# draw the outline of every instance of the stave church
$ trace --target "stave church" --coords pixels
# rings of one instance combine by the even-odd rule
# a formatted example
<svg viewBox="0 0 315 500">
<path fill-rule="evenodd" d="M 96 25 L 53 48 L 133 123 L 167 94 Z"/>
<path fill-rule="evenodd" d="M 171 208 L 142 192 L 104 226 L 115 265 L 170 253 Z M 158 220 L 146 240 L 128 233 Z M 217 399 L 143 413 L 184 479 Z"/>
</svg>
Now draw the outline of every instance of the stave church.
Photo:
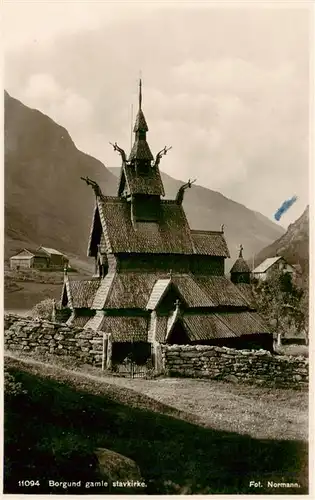
<svg viewBox="0 0 315 500">
<path fill-rule="evenodd" d="M 105 196 L 97 183 L 88 178 L 83 178 L 95 192 L 95 203 L 88 245 L 88 256 L 95 260 L 95 273 L 89 280 L 72 280 L 65 271 L 60 307 L 71 311 L 67 324 L 111 334 L 113 349 L 113 356 L 116 360 L 123 359 L 131 348 L 139 347 L 139 353 L 152 352 L 159 344 L 202 344 L 255 349 L 263 348 L 272 351 L 273 337 L 261 316 L 256 312 L 250 286 L 250 270 L 244 258 L 242 246 L 238 258 L 231 269 L 230 279 L 225 276 L 225 259 L 230 257 L 222 226 L 220 231 L 195 230 L 189 227 L 183 206 L 185 190 L 191 188 L 191 180 L 181 186 L 175 199 L 166 199 L 159 168 L 160 160 L 169 151 L 166 147 L 153 156 L 147 141 L 148 125 L 142 109 L 142 89 L 140 80 L 139 89 L 139 107 L 134 126 L 134 141 L 129 157 L 115 142 L 113 146 L 122 159 L 117 196 Z"/>
</svg>

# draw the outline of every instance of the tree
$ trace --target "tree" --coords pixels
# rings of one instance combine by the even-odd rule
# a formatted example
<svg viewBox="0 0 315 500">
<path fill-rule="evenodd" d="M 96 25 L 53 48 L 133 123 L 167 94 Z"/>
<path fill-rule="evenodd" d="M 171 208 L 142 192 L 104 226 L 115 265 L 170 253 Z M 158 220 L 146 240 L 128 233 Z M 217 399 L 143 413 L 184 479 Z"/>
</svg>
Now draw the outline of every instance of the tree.
<svg viewBox="0 0 315 500">
<path fill-rule="evenodd" d="M 290 273 L 284 273 L 278 270 L 272 273 L 265 281 L 257 281 L 253 282 L 253 291 L 259 312 L 263 315 L 270 326 L 277 335 L 281 335 L 287 331 L 293 328 L 297 331 L 303 331 L 306 337 L 308 328 L 308 287 L 304 290 L 296 285 L 293 281 Z"/>
</svg>

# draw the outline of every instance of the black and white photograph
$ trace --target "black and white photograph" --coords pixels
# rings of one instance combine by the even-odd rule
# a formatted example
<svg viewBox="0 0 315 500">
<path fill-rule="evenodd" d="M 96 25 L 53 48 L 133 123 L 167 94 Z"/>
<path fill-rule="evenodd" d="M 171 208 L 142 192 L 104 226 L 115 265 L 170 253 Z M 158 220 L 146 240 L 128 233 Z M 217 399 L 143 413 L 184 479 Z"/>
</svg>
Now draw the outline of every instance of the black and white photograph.
<svg viewBox="0 0 315 500">
<path fill-rule="evenodd" d="M 3 429 L 3 495 L 310 495 L 309 450 L 309 355 L 311 351 L 309 225 L 312 211 L 311 180 L 311 122 L 313 91 L 312 57 L 314 2 L 220 1 L 3 0 L 2 9 L 4 60 L 4 103 L 3 370 L 4 392 Z"/>
</svg>

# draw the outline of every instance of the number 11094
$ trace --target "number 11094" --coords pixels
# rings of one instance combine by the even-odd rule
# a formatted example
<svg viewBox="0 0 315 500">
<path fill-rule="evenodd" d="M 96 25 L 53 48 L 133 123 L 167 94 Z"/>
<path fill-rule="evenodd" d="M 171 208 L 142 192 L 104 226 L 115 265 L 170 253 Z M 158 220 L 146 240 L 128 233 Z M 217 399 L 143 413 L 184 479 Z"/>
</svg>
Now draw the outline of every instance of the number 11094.
<svg viewBox="0 0 315 500">
<path fill-rule="evenodd" d="M 40 486 L 40 484 L 39 480 L 35 481 L 36 480 L 21 480 L 23 481 L 18 481 L 18 485 L 21 487 L 27 487 Z"/>
</svg>

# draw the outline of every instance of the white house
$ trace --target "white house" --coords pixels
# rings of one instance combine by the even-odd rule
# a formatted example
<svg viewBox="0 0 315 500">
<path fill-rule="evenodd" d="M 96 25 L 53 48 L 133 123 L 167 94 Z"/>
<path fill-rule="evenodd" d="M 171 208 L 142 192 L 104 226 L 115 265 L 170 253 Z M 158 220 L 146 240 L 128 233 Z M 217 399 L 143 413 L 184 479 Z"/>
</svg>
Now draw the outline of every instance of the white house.
<svg viewBox="0 0 315 500">
<path fill-rule="evenodd" d="M 252 271 L 252 276 L 257 279 L 262 280 L 266 280 L 266 278 L 270 276 L 273 272 L 277 271 L 281 271 L 285 273 L 287 272 L 292 274 L 292 277 L 294 277 L 295 271 L 294 267 L 288 263 L 286 261 L 283 257 L 279 256 L 267 258 L 259 265 Z"/>
</svg>

